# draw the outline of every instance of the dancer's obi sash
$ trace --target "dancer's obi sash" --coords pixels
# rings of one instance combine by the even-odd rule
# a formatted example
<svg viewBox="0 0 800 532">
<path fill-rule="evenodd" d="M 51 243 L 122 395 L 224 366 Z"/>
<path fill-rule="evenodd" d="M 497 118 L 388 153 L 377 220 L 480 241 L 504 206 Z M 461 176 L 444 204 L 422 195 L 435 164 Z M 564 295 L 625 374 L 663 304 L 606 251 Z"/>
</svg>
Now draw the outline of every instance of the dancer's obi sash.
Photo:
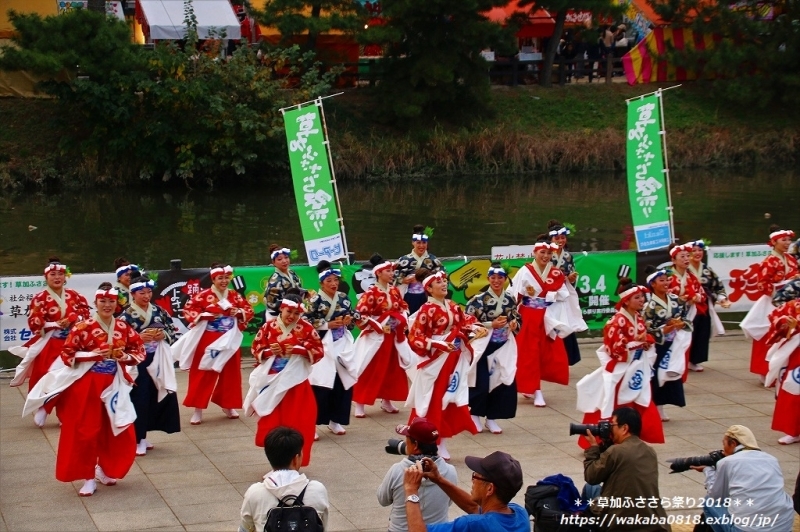
<svg viewBox="0 0 800 532">
<path fill-rule="evenodd" d="M 596 352 L 601 364 L 598 369 L 582 378 L 577 384 L 577 409 L 585 413 L 591 413 L 599 410 L 602 418 L 607 418 L 612 415 L 615 405 L 615 398 L 617 404 L 635 403 L 643 406 L 649 405 L 651 401 L 650 381 L 651 377 L 651 365 L 657 356 L 654 347 L 644 351 L 639 342 L 632 342 L 627 345 L 629 349 L 627 362 L 618 362 L 612 366 L 612 372 L 606 369 L 607 364 L 612 360 L 605 345 L 601 346 Z M 619 392 L 617 395 L 616 388 L 620 384 Z"/>
<path fill-rule="evenodd" d="M 89 361 L 81 362 L 81 359 L 91 359 L 98 355 L 93 352 L 78 352 L 75 356 L 75 367 L 54 364 L 49 372 L 42 377 L 28 394 L 22 413 L 23 418 L 44 405 L 54 399 L 92 369 L 94 363 Z M 115 436 L 124 431 L 136 418 L 136 413 L 130 398 L 132 384 L 124 367 L 119 364 L 111 385 L 102 392 L 101 399 L 105 404 L 113 432 Z"/>
<path fill-rule="evenodd" d="M 514 382 L 517 364 L 517 346 L 515 337 L 506 327 L 507 339 L 503 345 L 488 356 L 487 361 L 489 373 L 489 392 L 501 384 L 510 385 Z M 492 333 L 488 334 L 482 338 L 474 339 L 470 342 L 473 352 L 473 356 L 468 375 L 468 387 L 475 387 L 476 383 L 478 361 L 484 356 L 485 351 L 494 336 L 494 332 L 503 329 L 492 329 Z"/>
<path fill-rule="evenodd" d="M 307 380 L 311 372 L 311 364 L 306 357 L 296 355 L 290 356 L 289 360 L 280 372 L 272 374 L 268 373 L 277 357 L 273 355 L 253 370 L 249 378 L 250 387 L 244 401 L 245 414 L 249 416 L 256 414 L 261 417 L 271 414 L 289 390 Z"/>
<path fill-rule="evenodd" d="M 202 370 L 210 370 L 221 372 L 225 365 L 240 347 L 244 336 L 235 324 L 234 326 L 205 348 L 198 368 Z M 195 326 L 177 340 L 171 347 L 173 360 L 179 362 L 180 369 L 189 371 L 199 343 L 206 329 L 199 322 L 202 317 L 213 316 L 207 313 L 202 313 L 195 322 Z"/>
<path fill-rule="evenodd" d="M 357 372 L 355 366 L 355 342 L 351 333 L 344 327 L 329 330 L 322 340 L 324 351 L 324 357 L 313 365 L 309 378 L 311 385 L 329 388 L 333 388 L 337 373 L 345 390 L 352 387 L 357 380 Z"/>
<path fill-rule="evenodd" d="M 662 359 L 657 368 L 655 368 L 659 387 L 662 386 L 667 382 L 683 379 L 682 378 L 686 368 L 686 352 L 690 349 L 692 338 L 692 333 L 682 329 L 676 331 L 671 345 Z"/>
<path fill-rule="evenodd" d="M 544 283 L 539 275 L 531 265 L 527 264 L 527 269 L 530 273 L 530 284 L 534 289 L 537 296 L 533 296 L 523 295 L 522 305 L 529 308 L 536 309 L 545 309 L 544 320 L 545 333 L 553 340 L 557 336 L 564 338 L 575 332 L 571 326 L 570 323 L 567 301 L 556 301 L 556 290 L 552 290 L 545 293 L 544 298 L 537 294 L 542 294 L 545 290 L 546 283 Z"/>
<path fill-rule="evenodd" d="M 387 312 L 376 318 L 368 318 L 368 322 L 354 344 L 353 366 L 351 366 L 355 373 L 356 378 L 361 376 L 366 369 L 387 336 L 392 335 L 395 347 L 398 353 L 399 363 L 403 369 L 407 369 L 411 364 L 413 358 L 405 333 L 407 318 L 400 312 Z M 384 333 L 382 327 L 390 323 L 391 318 L 396 320 L 395 330 L 388 334 Z"/>
<path fill-rule="evenodd" d="M 448 377 L 448 386 L 442 398 L 441 405 L 433 405 L 434 409 L 440 406 L 443 412 L 450 403 L 461 407 L 469 404 L 469 395 L 468 376 L 473 355 L 463 336 L 455 329 L 444 335 L 434 335 L 431 340 L 457 344 L 456 351 L 449 353 L 435 348 L 431 348 L 432 356 L 425 359 L 417 365 L 417 371 L 409 392 L 405 406 L 414 408 L 418 416 L 422 417 L 426 416 L 429 409 L 435 383 L 449 356 L 459 356 L 458 361 L 454 370 Z"/>
<path fill-rule="evenodd" d="M 159 402 L 163 400 L 169 392 L 177 392 L 177 385 L 172 354 L 169 344 L 165 340 L 157 341 L 157 346 L 151 363 L 146 369 L 158 391 L 157 400 Z"/>
<path fill-rule="evenodd" d="M 33 363 L 36 358 L 44 349 L 44 348 L 53 335 L 54 330 L 49 330 L 42 336 L 37 339 L 22 346 L 15 346 L 8 349 L 10 353 L 22 359 L 15 370 L 15 377 L 10 381 L 10 386 L 14 387 L 22 385 L 30 375 L 33 368 Z"/>
<path fill-rule="evenodd" d="M 769 365 L 769 369 L 764 383 L 765 387 L 771 386 L 776 380 L 780 380 L 783 376 L 784 372 L 790 371 L 781 386 L 783 390 L 793 395 L 800 395 L 800 366 L 794 368 L 790 370 L 787 368 L 789 359 L 794 351 L 800 347 L 800 334 L 796 334 L 790 338 L 774 345 L 770 348 L 766 356 Z"/>
</svg>

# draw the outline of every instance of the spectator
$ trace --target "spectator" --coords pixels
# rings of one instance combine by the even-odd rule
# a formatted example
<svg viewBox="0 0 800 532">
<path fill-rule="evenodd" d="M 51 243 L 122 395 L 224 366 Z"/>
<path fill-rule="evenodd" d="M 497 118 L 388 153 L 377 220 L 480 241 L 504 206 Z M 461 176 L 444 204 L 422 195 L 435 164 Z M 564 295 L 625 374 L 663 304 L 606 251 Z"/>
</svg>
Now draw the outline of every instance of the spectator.
<svg viewBox="0 0 800 532">
<path fill-rule="evenodd" d="M 602 453 L 595 437 L 588 430 L 586 436 L 591 446 L 585 450 L 584 469 L 584 478 L 588 484 L 584 488 L 583 499 L 592 499 L 598 496 L 605 497 L 608 501 L 655 497 L 660 502 L 658 483 L 658 465 L 656 452 L 639 438 L 642 424 L 639 412 L 631 407 L 624 407 L 613 410 L 611 422 L 611 436 L 613 444 Z M 605 512 L 613 514 L 603 530 L 634 530 L 638 532 L 655 531 L 670 531 L 671 527 L 667 524 L 626 526 L 620 523 L 618 519 L 627 517 L 642 519 L 657 516 L 666 522 L 666 513 L 659 502 L 656 508 L 617 507 L 609 509 L 610 504 L 603 507 L 590 503 L 589 511 L 595 516 L 602 519 Z"/>
<path fill-rule="evenodd" d="M 705 485 L 709 499 L 719 497 L 721 501 L 743 501 L 739 506 L 704 506 L 704 515 L 719 522 L 707 522 L 714 532 L 748 532 L 791 531 L 794 518 L 792 514 L 793 502 L 784 488 L 784 480 L 778 460 L 769 454 L 760 450 L 758 443 L 751 430 L 741 425 L 732 425 L 725 433 L 722 440 L 724 457 L 714 467 L 692 466 L 694 470 L 703 471 L 706 477 Z M 728 515 L 737 520 L 736 526 L 725 522 Z"/>
<path fill-rule="evenodd" d="M 377 491 L 378 502 L 383 506 L 392 505 L 389 521 L 388 532 L 401 532 L 408 529 L 406 517 L 406 497 L 403 484 L 403 476 L 406 469 L 425 457 L 430 458 L 435 463 L 437 468 L 452 485 L 457 483 L 456 468 L 437 455 L 437 441 L 439 434 L 436 426 L 425 418 L 420 417 L 413 420 L 410 425 L 400 425 L 396 428 L 397 433 L 406 437 L 406 451 L 408 455 L 389 469 Z M 429 524 L 442 523 L 447 521 L 448 509 L 452 501 L 441 488 L 428 479 L 423 479 L 418 492 L 423 520 Z"/>
<path fill-rule="evenodd" d="M 427 526 L 427 532 L 462 531 L 489 531 L 530 532 L 529 518 L 525 509 L 518 505 L 510 502 L 523 485 L 522 471 L 519 462 L 506 453 L 497 451 L 483 458 L 467 456 L 465 460 L 467 466 L 473 471 L 471 493 L 468 493 L 441 476 L 433 460 L 425 458 L 405 470 L 404 483 L 406 498 L 406 511 L 409 532 L 426 532 L 426 526 L 419 503 L 420 499 L 418 494 L 423 478 L 427 478 L 436 484 L 464 511 L 471 515 L 462 516 L 451 522 Z"/>
<path fill-rule="evenodd" d="M 268 512 L 278 505 L 280 499 L 290 495 L 298 495 L 304 490 L 303 505 L 314 507 L 322 521 L 323 527 L 327 527 L 329 504 L 327 490 L 320 482 L 308 480 L 299 470 L 303 458 L 302 453 L 304 441 L 301 433 L 292 428 L 280 426 L 275 428 L 266 435 L 264 442 L 265 453 L 272 469 L 264 477 L 264 481 L 254 484 L 246 491 L 240 513 L 241 517 L 239 532 L 260 532 L 264 530 Z"/>
</svg>

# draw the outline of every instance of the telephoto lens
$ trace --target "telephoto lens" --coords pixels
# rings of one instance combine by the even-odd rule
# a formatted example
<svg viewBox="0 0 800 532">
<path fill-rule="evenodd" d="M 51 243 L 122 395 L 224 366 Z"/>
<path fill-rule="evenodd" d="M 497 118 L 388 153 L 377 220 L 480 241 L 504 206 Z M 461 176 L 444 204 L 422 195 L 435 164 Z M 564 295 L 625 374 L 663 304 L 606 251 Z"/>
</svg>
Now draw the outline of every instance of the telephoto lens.
<svg viewBox="0 0 800 532">
<path fill-rule="evenodd" d="M 385 448 L 385 452 L 389 454 L 398 455 L 406 455 L 406 444 L 404 440 L 396 439 L 389 439 Z"/>
</svg>

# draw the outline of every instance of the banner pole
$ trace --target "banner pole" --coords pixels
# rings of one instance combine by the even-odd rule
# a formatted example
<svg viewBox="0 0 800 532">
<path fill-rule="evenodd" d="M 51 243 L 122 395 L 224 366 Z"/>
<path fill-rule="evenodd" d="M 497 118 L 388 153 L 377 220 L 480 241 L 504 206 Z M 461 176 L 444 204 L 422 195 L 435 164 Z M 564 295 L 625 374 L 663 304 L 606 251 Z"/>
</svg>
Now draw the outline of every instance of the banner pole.
<svg viewBox="0 0 800 532">
<path fill-rule="evenodd" d="M 679 84 L 674 86 L 663 88 L 661 88 L 656 91 L 639 95 L 633 98 L 629 98 L 624 100 L 627 102 L 644 98 L 644 97 L 652 95 L 680 87 L 683 84 Z"/>
<path fill-rule="evenodd" d="M 337 93 L 325 96 L 320 96 L 313 100 L 300 103 L 292 105 L 287 107 L 281 108 L 279 110 L 282 114 L 288 109 L 293 109 L 297 108 L 298 109 L 305 105 L 314 104 L 320 100 L 329 98 L 344 94 L 344 92 Z"/>
<path fill-rule="evenodd" d="M 663 171 L 667 189 L 667 196 L 670 225 L 670 230 L 673 242 L 677 242 L 677 238 L 674 227 L 674 217 L 671 196 L 670 178 L 669 171 L 668 158 L 666 140 L 666 129 L 664 119 L 663 92 L 660 88 L 655 93 L 659 100 L 660 114 L 660 134 L 662 143 L 664 167 Z"/>
<path fill-rule="evenodd" d="M 321 116 L 326 148 L 328 157 L 331 176 L 331 182 L 333 186 L 334 194 L 339 215 L 338 220 L 342 236 L 343 246 L 347 264 L 350 265 L 350 259 L 345 230 L 343 219 L 343 214 L 340 203 L 337 183 L 335 175 L 335 170 L 332 158 L 332 152 L 329 139 L 325 114 L 322 102 L 322 97 L 315 99 L 315 104 L 318 106 Z"/>
</svg>

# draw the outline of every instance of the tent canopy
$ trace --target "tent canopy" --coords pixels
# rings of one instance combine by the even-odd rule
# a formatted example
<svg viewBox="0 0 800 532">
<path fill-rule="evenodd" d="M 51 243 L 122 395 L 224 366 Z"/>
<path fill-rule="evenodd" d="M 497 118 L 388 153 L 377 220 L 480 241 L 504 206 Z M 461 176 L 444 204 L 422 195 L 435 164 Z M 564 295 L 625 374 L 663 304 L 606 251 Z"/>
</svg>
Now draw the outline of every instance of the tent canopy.
<svg viewBox="0 0 800 532">
<path fill-rule="evenodd" d="M 136 0 L 137 17 L 144 28 L 149 29 L 149 39 L 154 40 L 168 39 L 175 40 L 184 39 L 186 35 L 184 4 L 184 0 Z M 222 38 L 237 40 L 241 38 L 241 32 L 240 23 L 228 0 L 192 0 L 191 4 L 197 21 L 197 30 L 199 39 Z"/>
<path fill-rule="evenodd" d="M 517 38 L 549 37 L 553 34 L 555 27 L 555 20 L 547 10 L 543 9 L 532 10 L 532 6 L 518 7 L 518 0 L 511 0 L 506 6 L 494 8 L 484 14 L 489 20 L 503 24 L 516 13 L 520 13 L 526 17 L 527 21 L 520 29 L 517 33 Z"/>
</svg>

